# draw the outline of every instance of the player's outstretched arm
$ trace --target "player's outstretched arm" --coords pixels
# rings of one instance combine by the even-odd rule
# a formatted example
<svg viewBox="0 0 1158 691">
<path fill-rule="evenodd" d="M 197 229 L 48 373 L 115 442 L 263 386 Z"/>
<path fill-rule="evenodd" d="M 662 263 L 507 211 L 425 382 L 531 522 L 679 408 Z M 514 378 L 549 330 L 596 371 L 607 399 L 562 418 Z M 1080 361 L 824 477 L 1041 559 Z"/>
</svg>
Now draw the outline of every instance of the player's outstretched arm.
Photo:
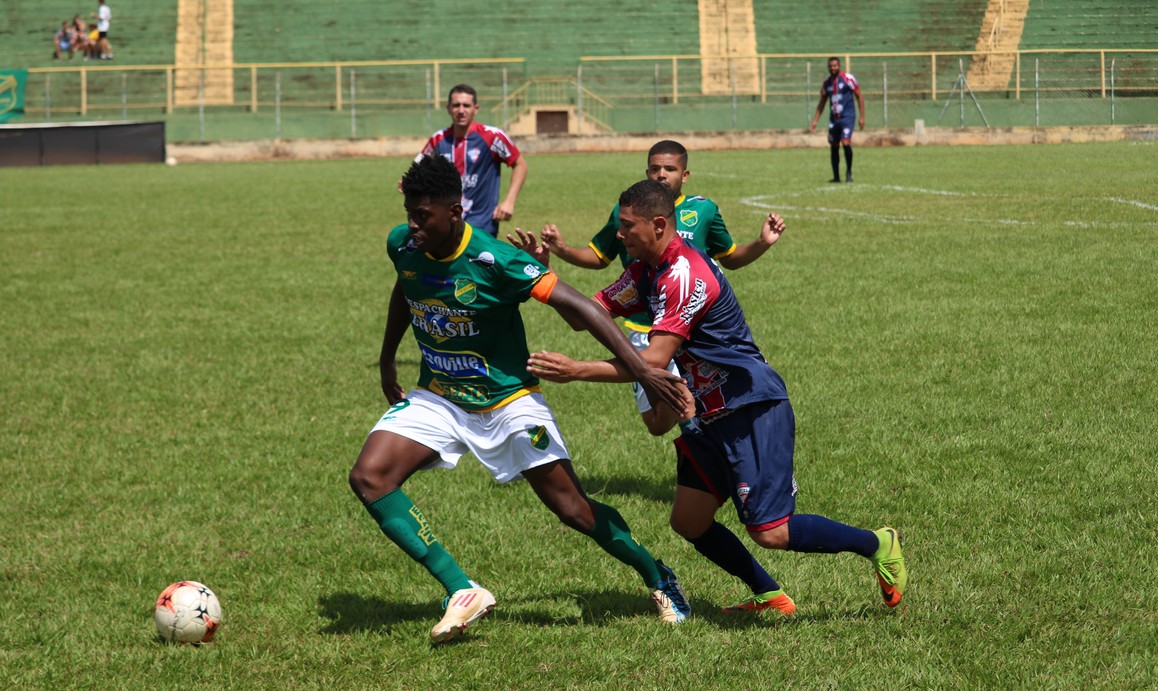
<svg viewBox="0 0 1158 691">
<path fill-rule="evenodd" d="M 590 333 L 616 357 L 611 361 L 585 361 L 579 371 L 583 379 L 590 381 L 638 381 L 653 401 L 661 401 L 676 410 L 687 410 L 691 397 L 682 379 L 666 370 L 668 360 L 655 364 L 645 360 L 624 336 L 605 308 L 559 280 L 547 301 L 573 327 L 580 325 Z M 535 356 L 531 357 L 527 370 L 535 374 Z"/>
<path fill-rule="evenodd" d="M 752 263 L 766 252 L 771 246 L 777 242 L 786 228 L 785 220 L 777 214 L 770 212 L 765 219 L 758 237 L 751 242 L 739 246 L 730 254 L 718 260 L 721 265 L 730 270 L 738 269 Z"/>
<path fill-rule="evenodd" d="M 566 244 L 562 235 L 554 224 L 546 224 L 540 232 L 542 243 L 547 247 L 549 252 L 559 257 L 567 263 L 584 268 L 593 269 L 600 269 L 605 267 L 606 265 L 591 247 L 574 248 Z"/>
<path fill-rule="evenodd" d="M 404 397 L 404 389 L 397 383 L 396 353 L 409 325 L 409 309 L 402 291 L 401 282 L 397 280 L 391 295 L 379 362 L 382 390 L 389 403 L 393 404 Z"/>
</svg>

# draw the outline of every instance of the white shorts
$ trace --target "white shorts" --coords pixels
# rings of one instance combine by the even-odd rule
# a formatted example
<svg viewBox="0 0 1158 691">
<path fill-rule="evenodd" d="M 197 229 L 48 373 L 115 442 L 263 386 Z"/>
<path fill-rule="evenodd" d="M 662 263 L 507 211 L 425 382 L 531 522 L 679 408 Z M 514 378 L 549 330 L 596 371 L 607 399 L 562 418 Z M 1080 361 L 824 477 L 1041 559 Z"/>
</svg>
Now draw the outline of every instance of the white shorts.
<svg viewBox="0 0 1158 691">
<path fill-rule="evenodd" d="M 632 387 L 635 397 L 638 411 L 642 414 L 647 412 L 652 409 L 645 392 L 638 382 L 632 382 Z M 645 349 L 649 346 L 649 333 L 641 332 L 629 329 L 628 337 L 630 342 L 636 349 L 641 351 Z M 674 361 L 670 361 L 667 367 L 668 371 L 673 374 L 679 375 L 678 369 Z"/>
<path fill-rule="evenodd" d="M 524 470 L 570 457 L 552 412 L 540 393 L 532 393 L 494 410 L 478 413 L 467 412 L 456 405 L 428 391 L 418 389 L 408 392 L 407 397 L 387 410 L 371 431 L 388 431 L 417 442 L 438 453 L 439 457 L 422 469 L 443 468 L 454 469 L 464 453 L 472 452 L 499 483 L 504 483 L 519 479 Z"/>
</svg>

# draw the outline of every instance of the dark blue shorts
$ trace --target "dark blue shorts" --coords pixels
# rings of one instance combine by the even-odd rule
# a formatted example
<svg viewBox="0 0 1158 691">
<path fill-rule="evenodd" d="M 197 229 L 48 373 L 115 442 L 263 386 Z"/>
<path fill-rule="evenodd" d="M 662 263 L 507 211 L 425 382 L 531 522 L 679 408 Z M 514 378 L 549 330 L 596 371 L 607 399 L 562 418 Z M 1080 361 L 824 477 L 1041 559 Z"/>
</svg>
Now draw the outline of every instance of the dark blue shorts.
<svg viewBox="0 0 1158 691">
<path fill-rule="evenodd" d="M 721 505 L 731 497 L 741 521 L 753 532 L 771 529 L 785 522 L 795 510 L 796 484 L 793 471 L 795 423 L 792 407 L 788 400 L 760 402 L 742 407 L 719 419 L 706 423 L 698 421 L 683 432 L 675 441 L 678 457 L 677 484 L 713 494 Z"/>
<path fill-rule="evenodd" d="M 832 145 L 838 144 L 843 140 L 847 140 L 851 141 L 852 136 L 856 126 L 856 122 L 855 113 L 852 117 L 843 117 L 838 120 L 830 120 L 828 131 L 828 142 Z"/>
</svg>

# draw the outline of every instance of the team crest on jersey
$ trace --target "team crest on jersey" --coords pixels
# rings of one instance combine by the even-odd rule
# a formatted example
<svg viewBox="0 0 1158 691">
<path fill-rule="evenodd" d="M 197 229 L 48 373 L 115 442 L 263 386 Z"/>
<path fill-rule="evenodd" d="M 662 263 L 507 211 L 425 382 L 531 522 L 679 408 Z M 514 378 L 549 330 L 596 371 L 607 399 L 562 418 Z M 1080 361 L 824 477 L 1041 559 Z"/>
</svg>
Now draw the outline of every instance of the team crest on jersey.
<svg viewBox="0 0 1158 691">
<path fill-rule="evenodd" d="M 698 220 L 698 211 L 685 209 L 679 212 L 679 221 L 686 225 L 693 226 L 697 224 Z"/>
<path fill-rule="evenodd" d="M 467 150 L 467 155 L 470 159 L 472 163 L 476 163 L 481 153 L 481 150 L 477 148 L 472 148 Z"/>
<path fill-rule="evenodd" d="M 539 268 L 531 264 L 527 264 L 524 268 L 524 273 L 529 277 L 533 279 L 539 277 L 542 273 Z"/>
<path fill-rule="evenodd" d="M 477 288 L 475 283 L 467 279 L 456 279 L 455 284 L 455 297 L 460 303 L 465 305 L 473 303 L 477 298 Z"/>
<path fill-rule="evenodd" d="M 532 446 L 539 450 L 545 450 L 549 447 L 551 440 L 549 434 L 544 426 L 531 427 L 527 430 Z"/>
</svg>

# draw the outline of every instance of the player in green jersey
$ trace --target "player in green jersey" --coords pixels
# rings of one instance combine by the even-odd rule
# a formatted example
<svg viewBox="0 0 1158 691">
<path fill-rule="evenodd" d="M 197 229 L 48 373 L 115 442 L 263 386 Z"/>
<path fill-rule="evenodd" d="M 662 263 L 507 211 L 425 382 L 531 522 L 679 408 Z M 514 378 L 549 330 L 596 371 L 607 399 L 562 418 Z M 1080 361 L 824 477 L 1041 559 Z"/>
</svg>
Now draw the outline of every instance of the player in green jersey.
<svg viewBox="0 0 1158 691">
<path fill-rule="evenodd" d="M 554 273 L 524 252 L 474 229 L 462 219 L 461 178 L 452 163 L 439 156 L 423 158 L 412 165 L 402 180 L 408 223 L 392 229 L 386 247 L 399 275 L 391 295 L 380 360 L 382 389 L 392 406 L 372 429 L 349 476 L 350 486 L 384 533 L 410 557 L 424 566 L 446 589 L 445 615 L 430 633 L 436 644 L 453 638 L 494 608 L 495 597 L 468 577 L 443 546 L 423 514 L 403 492 L 400 486 L 419 469 L 453 468 L 467 451 L 473 453 L 499 483 L 524 477 L 542 501 L 565 524 L 586 535 L 642 576 L 664 621 L 681 623 L 691 611 L 675 573 L 653 557 L 635 538 L 617 510 L 588 498 L 580 486 L 553 414 L 539 392 L 537 380 L 525 370 L 529 354 L 518 305 L 532 297 L 554 308 L 573 328 L 588 330 L 631 371 L 659 408 L 668 405 L 689 411 L 692 397 L 680 379 L 646 364 L 602 307 L 558 279 Z M 396 377 L 396 352 L 409 326 L 417 341 L 421 363 L 418 387 L 404 396 Z"/>
<path fill-rule="evenodd" d="M 777 240 L 763 228 L 756 239 L 738 246 L 728 231 L 716 204 L 705 197 L 685 195 L 682 190 L 690 175 L 688 168 L 688 152 L 684 146 L 672 140 L 662 140 L 649 149 L 646 178 L 666 184 L 675 198 L 676 232 L 681 238 L 701 249 L 727 269 L 739 269 L 757 260 Z M 554 224 L 547 224 L 540 233 L 541 245 L 535 242 L 533 237 L 516 229 L 519 238 L 508 236 L 511 241 L 546 263 L 550 253 L 573 265 L 591 269 L 604 269 L 618 257 L 625 268 L 632 260 L 617 235 L 619 228 L 619 205 L 615 206 L 604 226 L 585 247 L 572 247 L 566 244 L 559 229 Z M 679 419 L 669 407 L 652 407 L 641 390 L 634 385 L 638 409 L 650 434 L 660 436 L 671 430 Z M 632 344 L 641 350 L 648 348 L 651 319 L 647 313 L 640 313 L 624 319 Z M 669 371 L 675 372 L 675 364 L 669 364 Z"/>
</svg>

